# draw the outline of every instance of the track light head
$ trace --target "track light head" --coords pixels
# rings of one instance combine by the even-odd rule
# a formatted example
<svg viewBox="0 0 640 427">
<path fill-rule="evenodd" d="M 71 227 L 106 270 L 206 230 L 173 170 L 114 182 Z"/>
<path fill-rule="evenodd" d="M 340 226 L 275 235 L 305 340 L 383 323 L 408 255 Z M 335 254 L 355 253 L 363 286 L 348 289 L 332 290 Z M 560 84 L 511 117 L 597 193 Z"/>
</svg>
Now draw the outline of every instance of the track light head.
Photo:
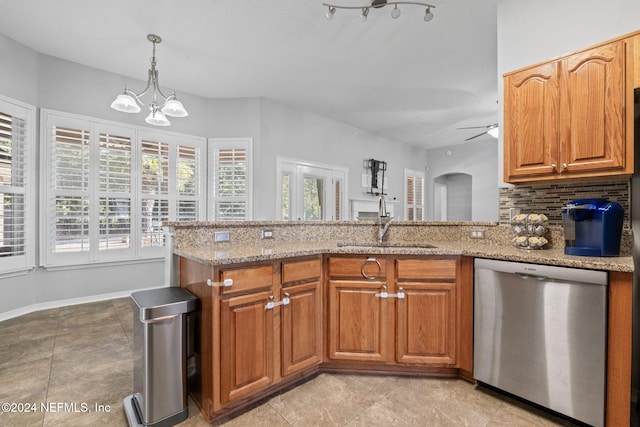
<svg viewBox="0 0 640 427">
<path fill-rule="evenodd" d="M 325 15 L 327 19 L 328 20 L 332 20 L 334 16 L 336 9 L 335 7 L 329 6 L 328 9 L 327 13 Z"/>
<path fill-rule="evenodd" d="M 424 21 L 427 22 L 431 21 L 433 18 L 433 13 L 430 11 L 431 7 L 427 7 L 425 12 Z"/>
<path fill-rule="evenodd" d="M 369 9 L 368 7 L 364 7 L 366 8 L 362 8 L 362 12 L 360 16 L 360 18 L 362 22 L 366 22 L 368 17 Z"/>
<path fill-rule="evenodd" d="M 401 13 L 400 9 L 398 9 L 397 3 L 391 13 L 391 15 L 393 19 L 398 19 L 396 18 L 400 17 Z"/>
</svg>

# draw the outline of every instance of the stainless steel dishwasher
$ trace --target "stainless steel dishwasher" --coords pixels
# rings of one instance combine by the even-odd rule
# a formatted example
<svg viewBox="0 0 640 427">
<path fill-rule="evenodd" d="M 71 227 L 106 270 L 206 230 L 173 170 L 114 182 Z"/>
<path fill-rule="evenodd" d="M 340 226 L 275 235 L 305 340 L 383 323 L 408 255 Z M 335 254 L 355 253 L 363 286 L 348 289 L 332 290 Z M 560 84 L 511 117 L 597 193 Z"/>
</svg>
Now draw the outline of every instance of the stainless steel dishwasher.
<svg viewBox="0 0 640 427">
<path fill-rule="evenodd" d="M 474 264 L 475 272 L 474 295 L 474 375 L 477 380 L 593 426 L 603 426 L 605 421 L 607 272 L 503 261 L 476 259 Z"/>
</svg>

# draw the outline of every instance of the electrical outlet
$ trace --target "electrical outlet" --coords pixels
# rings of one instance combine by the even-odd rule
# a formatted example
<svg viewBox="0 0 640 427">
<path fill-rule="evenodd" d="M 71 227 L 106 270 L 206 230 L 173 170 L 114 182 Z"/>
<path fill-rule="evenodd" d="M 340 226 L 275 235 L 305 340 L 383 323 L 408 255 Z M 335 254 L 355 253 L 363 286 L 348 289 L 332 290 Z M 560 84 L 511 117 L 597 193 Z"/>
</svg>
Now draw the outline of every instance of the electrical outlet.
<svg viewBox="0 0 640 427">
<path fill-rule="evenodd" d="M 477 228 L 475 229 L 470 229 L 469 232 L 469 237 L 472 239 L 484 239 L 485 237 L 485 230 L 481 228 Z"/>
<path fill-rule="evenodd" d="M 261 238 L 264 239 L 274 239 L 274 231 L 272 230 L 261 230 Z"/>
<path fill-rule="evenodd" d="M 214 242 L 225 242 L 230 241 L 230 232 L 228 231 L 215 231 L 214 234 Z"/>
</svg>

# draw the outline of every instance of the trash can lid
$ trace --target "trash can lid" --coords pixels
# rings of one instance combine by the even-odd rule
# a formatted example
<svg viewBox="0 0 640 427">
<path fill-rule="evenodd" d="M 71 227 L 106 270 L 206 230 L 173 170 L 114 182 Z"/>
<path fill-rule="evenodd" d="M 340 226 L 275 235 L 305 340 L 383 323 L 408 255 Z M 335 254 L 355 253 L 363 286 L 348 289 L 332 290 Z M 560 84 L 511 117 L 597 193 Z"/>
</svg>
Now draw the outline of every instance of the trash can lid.
<svg viewBox="0 0 640 427">
<path fill-rule="evenodd" d="M 196 309 L 197 297 L 185 290 L 178 287 L 168 287 L 162 288 L 135 292 L 131 294 L 131 298 L 139 308 L 140 312 L 140 320 L 150 320 L 173 315 L 191 312 Z"/>
</svg>

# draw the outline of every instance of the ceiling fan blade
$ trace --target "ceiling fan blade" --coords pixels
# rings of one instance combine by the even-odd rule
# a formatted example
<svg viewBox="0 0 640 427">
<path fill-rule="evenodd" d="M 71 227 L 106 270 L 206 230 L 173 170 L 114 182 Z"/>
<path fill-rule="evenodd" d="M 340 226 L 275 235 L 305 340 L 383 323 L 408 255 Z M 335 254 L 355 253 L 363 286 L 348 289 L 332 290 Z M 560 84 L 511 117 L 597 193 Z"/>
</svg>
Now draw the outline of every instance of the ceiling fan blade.
<svg viewBox="0 0 640 427">
<path fill-rule="evenodd" d="M 473 127 L 463 127 L 455 128 L 459 130 L 468 129 L 486 129 L 490 127 L 491 126 L 475 126 Z"/>
<path fill-rule="evenodd" d="M 465 142 L 476 138 L 481 136 L 487 134 L 487 132 L 483 132 L 481 133 L 471 137 L 464 140 Z"/>
</svg>

